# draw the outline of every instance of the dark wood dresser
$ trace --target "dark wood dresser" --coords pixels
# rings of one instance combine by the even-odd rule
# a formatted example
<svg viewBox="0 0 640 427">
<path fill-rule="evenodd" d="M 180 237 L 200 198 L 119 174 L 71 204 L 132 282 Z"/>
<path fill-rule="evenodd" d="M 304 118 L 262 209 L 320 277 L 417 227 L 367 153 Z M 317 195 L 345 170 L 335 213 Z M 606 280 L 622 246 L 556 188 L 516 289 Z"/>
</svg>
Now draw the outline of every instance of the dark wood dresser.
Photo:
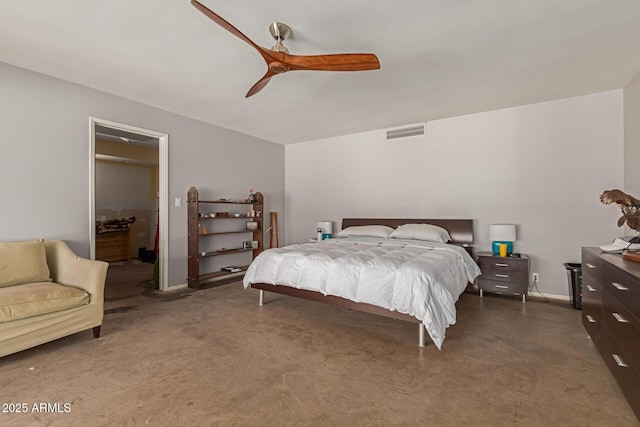
<svg viewBox="0 0 640 427">
<path fill-rule="evenodd" d="M 584 326 L 624 394 L 637 417 L 640 421 L 640 263 L 623 260 L 622 255 L 604 253 L 599 248 L 583 247 L 582 252 L 582 288 L 583 300 L 582 321 Z"/>
</svg>

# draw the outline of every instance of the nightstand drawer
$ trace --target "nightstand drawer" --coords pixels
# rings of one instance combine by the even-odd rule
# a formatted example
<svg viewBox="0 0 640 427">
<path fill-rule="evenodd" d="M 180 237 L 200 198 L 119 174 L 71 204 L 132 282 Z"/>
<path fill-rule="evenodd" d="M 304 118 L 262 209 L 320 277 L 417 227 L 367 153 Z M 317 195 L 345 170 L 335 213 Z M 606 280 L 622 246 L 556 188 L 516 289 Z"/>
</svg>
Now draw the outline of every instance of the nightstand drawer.
<svg viewBox="0 0 640 427">
<path fill-rule="evenodd" d="M 478 264 L 482 271 L 502 271 L 507 270 L 513 272 L 524 272 L 527 276 L 528 268 L 528 260 L 524 258 L 510 257 L 500 257 L 480 256 L 478 259 Z"/>
<path fill-rule="evenodd" d="M 526 288 L 528 272 L 495 271 L 482 270 L 482 273 L 480 277 L 481 280 L 488 280 L 500 282 L 510 282 L 516 284 L 523 284 Z"/>
<path fill-rule="evenodd" d="M 491 280 L 480 278 L 478 281 L 478 287 L 484 291 L 500 293 L 513 294 L 527 294 L 528 287 L 527 287 L 526 283 L 522 283 L 504 282 Z"/>
</svg>

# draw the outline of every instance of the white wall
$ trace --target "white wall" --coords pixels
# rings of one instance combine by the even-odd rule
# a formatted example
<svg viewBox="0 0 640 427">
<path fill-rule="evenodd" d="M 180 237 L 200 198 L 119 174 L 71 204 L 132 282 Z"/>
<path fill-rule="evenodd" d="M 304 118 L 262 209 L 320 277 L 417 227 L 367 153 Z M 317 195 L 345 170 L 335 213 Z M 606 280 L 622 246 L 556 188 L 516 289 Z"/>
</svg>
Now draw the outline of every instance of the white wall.
<svg viewBox="0 0 640 427">
<path fill-rule="evenodd" d="M 279 145 L 184 117 L 115 96 L 8 65 L 0 63 L 0 193 L 2 197 L 0 208 L 0 240 L 30 239 L 41 236 L 66 240 L 77 254 L 85 257 L 89 255 L 89 229 L 95 219 L 89 217 L 89 116 L 96 117 L 169 134 L 169 200 L 179 197 L 185 199 L 189 186 L 194 185 L 210 194 L 231 197 L 245 196 L 250 186 L 263 193 L 266 201 L 265 212 L 279 211 L 284 221 L 284 149 Z M 187 274 L 186 205 L 175 209 L 172 203 L 169 208 L 169 244 L 168 265 L 170 286 L 185 283 Z"/>
<path fill-rule="evenodd" d="M 640 73 L 624 88 L 624 190 L 637 198 L 640 198 L 640 167 L 637 166 L 640 161 Z"/>
<path fill-rule="evenodd" d="M 384 130 L 374 131 L 290 145 L 285 147 L 286 230 L 288 243 L 307 241 L 313 234 L 318 220 L 332 220 L 339 229 L 342 217 L 474 218 L 476 250 L 489 250 L 488 225 L 494 223 L 517 223 L 518 239 L 514 246 L 515 251 L 530 254 L 532 271 L 540 273 L 539 291 L 547 294 L 568 295 L 568 283 L 563 262 L 580 260 L 580 247 L 607 243 L 621 233 L 615 224 L 619 213 L 615 207 L 602 205 L 598 198 L 604 189 L 621 188 L 623 176 L 623 102 L 622 90 L 428 122 L 426 136 L 386 142 Z"/>
</svg>

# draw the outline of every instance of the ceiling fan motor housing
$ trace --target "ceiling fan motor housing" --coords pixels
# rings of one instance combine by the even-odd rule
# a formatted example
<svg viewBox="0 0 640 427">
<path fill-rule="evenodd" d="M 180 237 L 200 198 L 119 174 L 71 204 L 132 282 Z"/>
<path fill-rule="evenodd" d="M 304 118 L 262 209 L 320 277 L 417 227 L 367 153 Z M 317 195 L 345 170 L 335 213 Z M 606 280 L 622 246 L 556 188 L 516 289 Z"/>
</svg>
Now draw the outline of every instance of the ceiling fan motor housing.
<svg viewBox="0 0 640 427">
<path fill-rule="evenodd" d="M 269 31 L 272 36 L 276 40 L 276 44 L 271 48 L 274 51 L 289 54 L 289 50 L 284 46 L 283 41 L 291 36 L 292 32 L 290 27 L 283 23 L 277 22 L 273 22 L 269 27 Z"/>
</svg>

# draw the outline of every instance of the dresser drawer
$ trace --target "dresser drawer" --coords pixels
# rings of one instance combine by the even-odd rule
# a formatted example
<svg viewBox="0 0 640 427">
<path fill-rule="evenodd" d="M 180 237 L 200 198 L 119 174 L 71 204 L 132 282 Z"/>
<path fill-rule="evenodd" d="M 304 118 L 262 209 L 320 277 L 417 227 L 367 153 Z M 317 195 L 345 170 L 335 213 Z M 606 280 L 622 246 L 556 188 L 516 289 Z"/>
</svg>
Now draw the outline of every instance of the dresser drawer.
<svg viewBox="0 0 640 427">
<path fill-rule="evenodd" d="M 626 361 L 637 369 L 640 369 L 640 321 L 633 314 L 628 311 L 620 301 L 605 292 L 603 302 L 603 309 L 602 311 L 604 328 L 612 341 L 616 342 L 620 349 L 624 352 Z"/>
<path fill-rule="evenodd" d="M 640 420 L 640 372 L 637 366 L 634 366 L 630 363 L 627 355 L 617 342 L 613 341 L 605 333 L 604 340 L 604 351 L 601 353 L 607 366 L 613 375 L 635 414 Z"/>
<path fill-rule="evenodd" d="M 605 268 L 603 291 L 608 293 L 619 301 L 631 312 L 637 316 L 640 315 L 640 283 L 638 283 L 637 279 L 611 266 L 607 265 Z"/>
<path fill-rule="evenodd" d="M 583 315 L 588 315 L 594 316 L 598 319 L 601 319 L 603 295 L 602 288 L 600 283 L 592 282 L 585 280 L 583 275 L 582 290 L 582 305 Z"/>
<path fill-rule="evenodd" d="M 602 280 L 603 274 L 603 261 L 588 252 L 583 250 L 582 255 L 582 279 L 583 283 L 588 282 L 599 284 Z"/>
<path fill-rule="evenodd" d="M 478 281 L 478 287 L 484 291 L 490 292 L 512 294 L 527 294 L 528 288 L 527 284 L 489 280 L 485 278 L 480 278 Z"/>
<path fill-rule="evenodd" d="M 478 258 L 478 264 L 482 271 L 492 271 L 499 272 L 503 271 L 518 272 L 523 272 L 527 277 L 528 273 L 528 259 L 513 257 L 498 257 L 482 256 Z"/>
<path fill-rule="evenodd" d="M 583 302 L 582 323 L 589 336 L 590 336 L 592 341 L 601 353 L 602 351 L 602 339 L 603 329 L 602 320 L 599 316 L 589 312 L 585 307 Z"/>
</svg>

